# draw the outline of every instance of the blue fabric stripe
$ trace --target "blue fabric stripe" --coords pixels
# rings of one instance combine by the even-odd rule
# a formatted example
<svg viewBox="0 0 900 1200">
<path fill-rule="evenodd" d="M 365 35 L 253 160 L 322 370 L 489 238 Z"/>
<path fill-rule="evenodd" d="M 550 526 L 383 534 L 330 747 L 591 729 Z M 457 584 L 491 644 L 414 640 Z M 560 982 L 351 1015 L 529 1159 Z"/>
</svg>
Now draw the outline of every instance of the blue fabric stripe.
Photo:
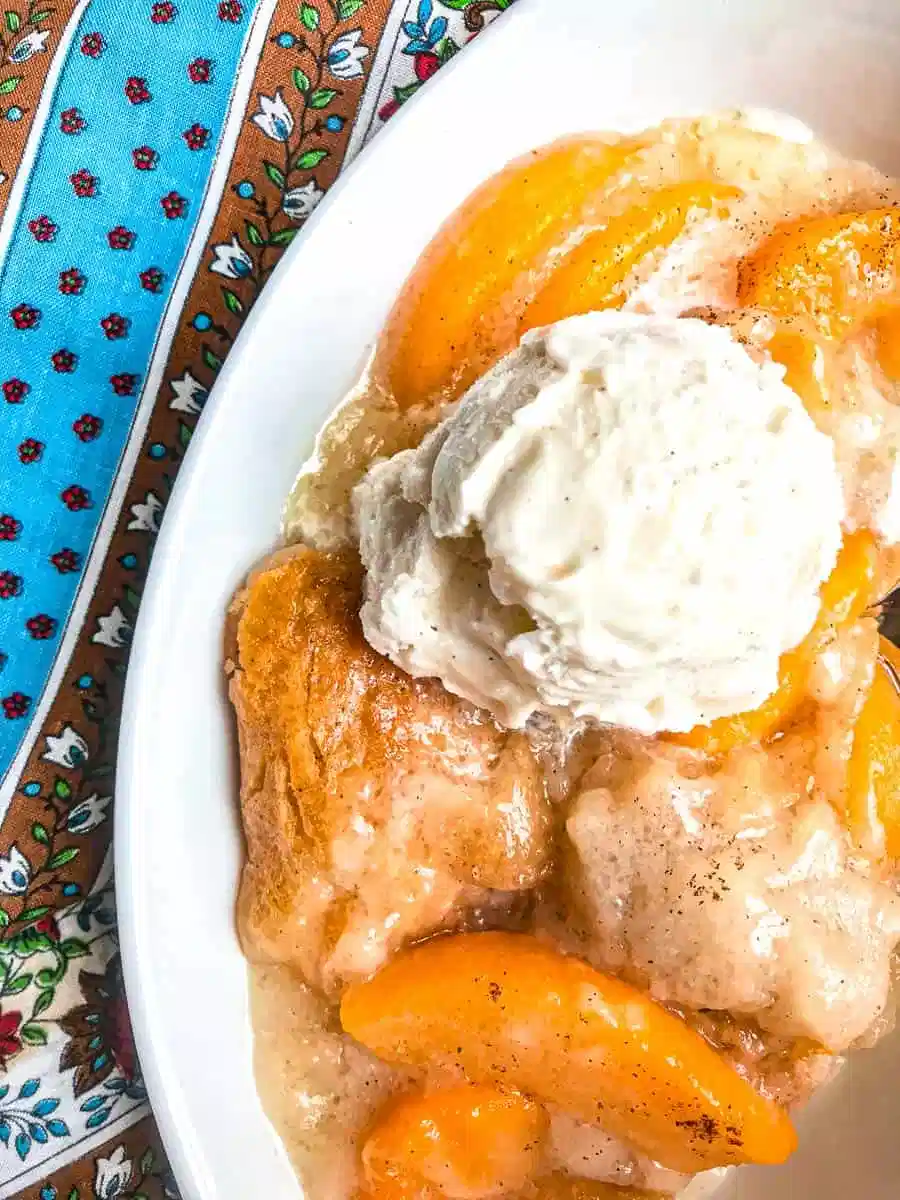
<svg viewBox="0 0 900 1200">
<path fill-rule="evenodd" d="M 150 20 L 121 22 L 121 0 L 95 0 L 83 16 L 58 83 L 52 109 L 0 277 L 0 385 L 8 385 L 0 398 L 0 656 L 0 779 L 13 759 L 49 674 L 129 432 L 161 319 L 202 202 L 256 0 L 241 0 L 239 21 L 221 20 L 215 0 L 178 0 L 171 21 Z M 83 290 L 66 295 L 59 290 L 61 273 L 73 268 L 84 277 Z M 50 557 L 67 548 L 79 556 L 79 568 L 62 574 Z M 187 67 L 198 58 L 212 62 L 209 82 L 192 82 Z M 171 193 L 184 201 L 183 215 L 168 218 L 160 200 Z M 56 227 L 48 240 L 38 241 L 29 225 L 44 216 Z M 153 169 L 137 169 L 132 151 L 145 146 L 154 150 Z M 91 506 L 78 510 L 78 494 L 68 493 L 72 509 L 59 497 L 73 485 L 86 490 Z M 103 51 L 93 56 L 82 48 L 85 35 L 100 33 Z M 119 226 L 133 237 L 119 236 L 130 248 L 111 248 L 108 235 Z M 142 284 L 141 273 L 154 268 L 162 275 L 155 291 Z M 29 315 L 23 304 L 41 313 L 33 328 L 16 328 L 11 312 L 26 326 Z M 205 147 L 192 150 L 182 134 L 194 126 L 194 142 L 205 140 Z M 123 317 L 125 336 L 109 338 L 118 323 L 103 320 Z M 29 384 L 27 394 L 17 403 L 15 379 Z M 78 196 L 70 177 L 82 180 L 80 188 L 95 194 Z M 78 425 L 83 441 L 72 428 L 86 415 L 99 420 Z M 129 77 L 146 81 L 147 101 L 140 84 L 125 85 Z M 0 138 L 7 113 L 0 107 Z M 93 187 L 81 171 L 97 179 Z"/>
</svg>

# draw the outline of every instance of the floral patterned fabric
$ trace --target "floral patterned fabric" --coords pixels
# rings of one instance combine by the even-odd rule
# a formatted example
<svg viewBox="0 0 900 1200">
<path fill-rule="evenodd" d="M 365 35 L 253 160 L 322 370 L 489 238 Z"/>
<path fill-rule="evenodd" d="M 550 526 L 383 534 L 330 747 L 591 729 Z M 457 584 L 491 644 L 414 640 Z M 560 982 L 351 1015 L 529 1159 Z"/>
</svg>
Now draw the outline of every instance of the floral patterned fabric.
<svg viewBox="0 0 900 1200">
<path fill-rule="evenodd" d="M 511 0 L 46 0 L 0 0 L 0 1194 L 38 1200 L 178 1196 L 149 1111 L 123 993 L 111 865 L 112 782 L 123 677 L 143 580 L 170 491 L 208 394 L 242 322 L 281 256 L 343 167 L 414 92 Z"/>
</svg>

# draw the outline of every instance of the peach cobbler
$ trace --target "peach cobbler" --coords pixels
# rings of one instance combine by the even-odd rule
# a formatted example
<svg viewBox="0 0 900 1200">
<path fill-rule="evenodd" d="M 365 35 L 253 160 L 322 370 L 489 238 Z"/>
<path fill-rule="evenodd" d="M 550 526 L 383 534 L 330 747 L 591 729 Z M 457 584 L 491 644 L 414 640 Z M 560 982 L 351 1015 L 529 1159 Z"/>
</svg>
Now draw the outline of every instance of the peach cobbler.
<svg viewBox="0 0 900 1200">
<path fill-rule="evenodd" d="M 246 855 L 238 906 L 239 933 L 250 965 L 258 1090 L 311 1200 L 630 1200 L 708 1187 L 731 1165 L 782 1163 L 797 1144 L 791 1114 L 836 1073 L 848 1051 L 873 1045 L 892 1025 L 894 964 L 900 931 L 900 653 L 878 632 L 882 603 L 900 579 L 900 187 L 869 166 L 844 159 L 789 120 L 743 112 L 676 122 L 626 137 L 582 133 L 527 154 L 481 186 L 438 232 L 401 290 L 361 382 L 324 429 L 286 507 L 286 545 L 252 573 L 229 612 L 227 668 L 239 732 Z"/>
</svg>

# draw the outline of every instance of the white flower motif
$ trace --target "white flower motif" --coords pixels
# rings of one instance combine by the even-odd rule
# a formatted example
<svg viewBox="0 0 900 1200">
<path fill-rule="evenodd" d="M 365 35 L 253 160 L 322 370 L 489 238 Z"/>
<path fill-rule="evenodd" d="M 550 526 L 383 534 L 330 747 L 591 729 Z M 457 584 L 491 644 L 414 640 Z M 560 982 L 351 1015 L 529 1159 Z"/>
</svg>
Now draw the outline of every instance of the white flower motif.
<svg viewBox="0 0 900 1200">
<path fill-rule="evenodd" d="M 294 118 L 279 89 L 272 98 L 262 94 L 258 96 L 260 109 L 251 119 L 262 131 L 266 136 L 276 141 L 283 142 L 287 141 L 293 131 L 294 125 Z"/>
<path fill-rule="evenodd" d="M 97 618 L 97 631 L 91 636 L 91 642 L 113 648 L 121 648 L 129 643 L 132 631 L 132 626 L 119 605 L 115 605 L 110 612 Z"/>
<path fill-rule="evenodd" d="M 300 222 L 309 216 L 324 196 L 324 191 L 312 180 L 305 185 L 293 188 L 284 195 L 282 209 L 290 219 L 296 222 Z"/>
<path fill-rule="evenodd" d="M 68 769 L 76 768 L 87 758 L 89 746 L 85 738 L 70 725 L 65 725 L 59 735 L 47 735 L 46 740 L 46 749 L 42 756 L 42 759 Z"/>
<path fill-rule="evenodd" d="M 66 823 L 67 830 L 73 834 L 86 834 L 92 831 L 104 822 L 107 818 L 106 810 L 112 799 L 111 795 L 103 796 L 95 793 L 86 799 L 80 802 L 69 811 Z"/>
<path fill-rule="evenodd" d="M 18 64 L 24 63 L 37 53 L 46 51 L 46 42 L 50 35 L 50 30 L 39 31 L 34 30 L 13 47 L 8 56 L 9 61 Z"/>
<path fill-rule="evenodd" d="M 155 493 L 148 491 L 144 502 L 132 505 L 130 509 L 133 518 L 128 524 L 127 530 L 154 533 L 158 533 L 163 509 L 162 503 Z"/>
<path fill-rule="evenodd" d="M 0 856 L 0 892 L 10 895 L 21 895 L 26 892 L 31 876 L 31 864 L 18 848 L 16 844 L 11 844 L 8 856 Z"/>
<path fill-rule="evenodd" d="M 359 28 L 339 36 L 330 46 L 327 56 L 327 66 L 332 75 L 339 80 L 350 80 L 361 77 L 364 72 L 363 64 L 370 51 L 366 45 L 360 42 L 362 30 Z"/>
<path fill-rule="evenodd" d="M 172 380 L 170 385 L 175 397 L 170 401 L 170 408 L 190 415 L 195 415 L 199 414 L 208 396 L 208 391 L 199 381 L 194 378 L 190 371 L 186 370 L 183 376 L 177 380 Z"/>
<path fill-rule="evenodd" d="M 0 170 L 0 185 L 4 184 L 8 177 L 6 173 Z"/>
<path fill-rule="evenodd" d="M 243 248 L 236 234 L 234 234 L 230 243 L 217 244 L 213 247 L 214 259 L 209 268 L 210 271 L 231 279 L 239 279 L 247 277 L 253 270 L 253 261 L 249 255 Z"/>
<path fill-rule="evenodd" d="M 126 1148 L 122 1143 L 109 1158 L 98 1157 L 96 1164 L 96 1173 L 94 1183 L 94 1189 L 96 1200 L 112 1200 L 123 1193 L 131 1179 L 133 1170 L 131 1160 L 126 1157 Z"/>
</svg>

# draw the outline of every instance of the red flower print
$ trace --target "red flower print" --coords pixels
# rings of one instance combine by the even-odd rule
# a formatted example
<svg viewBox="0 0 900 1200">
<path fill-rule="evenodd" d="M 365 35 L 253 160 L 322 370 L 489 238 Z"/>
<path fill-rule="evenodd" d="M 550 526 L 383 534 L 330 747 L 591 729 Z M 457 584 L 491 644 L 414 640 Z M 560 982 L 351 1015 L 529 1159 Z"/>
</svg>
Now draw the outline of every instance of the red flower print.
<svg viewBox="0 0 900 1200">
<path fill-rule="evenodd" d="M 86 279 L 82 272 L 73 266 L 61 272 L 60 271 L 58 289 L 63 295 L 78 295 L 82 293 L 86 283 Z"/>
<path fill-rule="evenodd" d="M 28 330 L 34 328 L 38 325 L 41 315 L 40 310 L 23 303 L 11 310 L 9 314 L 16 328 L 20 330 Z"/>
<path fill-rule="evenodd" d="M 134 394 L 135 389 L 138 379 L 137 375 L 130 373 L 121 373 L 110 376 L 110 383 L 115 394 L 122 396 L 129 396 Z"/>
<path fill-rule="evenodd" d="M 57 621 L 53 618 L 46 614 L 41 613 L 33 616 L 26 621 L 26 629 L 32 638 L 36 640 L 46 640 L 53 637 L 57 629 Z"/>
<path fill-rule="evenodd" d="M 192 83 L 210 83 L 211 77 L 212 63 L 210 59 L 204 58 L 197 58 L 189 64 L 187 70 L 189 78 Z"/>
<path fill-rule="evenodd" d="M 105 43 L 101 34 L 97 32 L 84 35 L 81 44 L 81 51 L 83 55 L 96 59 L 100 56 L 105 48 Z"/>
<path fill-rule="evenodd" d="M 141 170 L 150 170 L 154 169 L 158 161 L 158 154 L 154 149 L 146 145 L 143 145 L 132 150 L 132 157 L 135 168 Z"/>
<path fill-rule="evenodd" d="M 40 460 L 44 449 L 44 443 L 32 438 L 28 438 L 19 444 L 18 449 L 18 457 L 23 464 L 31 464 Z"/>
<path fill-rule="evenodd" d="M 6 402 L 12 404 L 21 404 L 31 387 L 23 380 L 16 378 L 12 378 L 3 382 L 2 387 L 2 391 Z"/>
<path fill-rule="evenodd" d="M 59 927 L 55 918 L 53 915 L 47 915 L 34 924 L 34 928 L 36 932 L 45 934 L 52 942 L 59 942 L 61 937 Z"/>
<path fill-rule="evenodd" d="M 35 240 L 39 242 L 48 242 L 53 240 L 58 231 L 58 227 L 47 215 L 42 215 L 28 222 L 28 227 Z"/>
<path fill-rule="evenodd" d="M 167 219 L 175 219 L 183 216 L 186 210 L 187 204 L 187 199 L 173 190 L 161 198 L 160 202 Z"/>
<path fill-rule="evenodd" d="M 16 597 L 21 593 L 22 587 L 22 577 L 8 570 L 0 571 L 0 599 L 7 600 Z"/>
<path fill-rule="evenodd" d="M 22 528 L 21 522 L 9 514 L 0 515 L 0 540 L 5 541 L 13 541 L 17 540 Z"/>
<path fill-rule="evenodd" d="M 63 348 L 58 350 L 51 355 L 51 362 L 55 371 L 59 373 L 72 373 L 75 369 L 77 362 L 77 356 L 69 350 Z"/>
<path fill-rule="evenodd" d="M 5 1065 L 7 1060 L 20 1052 L 22 1048 L 19 1030 L 23 1015 L 17 1011 L 0 1012 L 0 1064 Z M 13 698 L 9 697 L 3 700 L 3 706 L 7 717 L 24 714 L 11 713 L 6 706 Z"/>
<path fill-rule="evenodd" d="M 107 235 L 108 243 L 111 249 L 120 250 L 130 250 L 134 244 L 136 235 L 123 226 L 119 225 L 110 230 Z"/>
<path fill-rule="evenodd" d="M 66 574 L 74 572 L 79 568 L 81 560 L 81 556 L 69 548 L 63 548 L 50 556 L 50 562 L 60 574 Z"/>
<path fill-rule="evenodd" d="M 163 273 L 158 267 L 150 267 L 145 270 L 140 272 L 139 277 L 142 288 L 145 290 L 156 293 L 160 292 L 163 279 Z"/>
<path fill-rule="evenodd" d="M 113 313 L 105 317 L 100 321 L 100 325 L 104 332 L 106 337 L 111 340 L 122 338 L 127 335 L 128 322 L 125 318 L 118 314 Z"/>
<path fill-rule="evenodd" d="M 98 178 L 83 168 L 70 176 L 70 181 L 76 196 L 83 198 L 87 198 L 95 196 L 98 182 Z"/>
<path fill-rule="evenodd" d="M 69 510 L 73 512 L 81 511 L 91 506 L 91 499 L 88 491 L 79 485 L 73 484 L 66 488 L 60 494 L 60 498 Z"/>
<path fill-rule="evenodd" d="M 210 131 L 206 128 L 196 122 L 188 129 L 183 132 L 182 136 L 189 149 L 194 150 L 200 150 L 206 147 Z"/>
<path fill-rule="evenodd" d="M 75 106 L 61 112 L 60 117 L 60 130 L 65 134 L 71 135 L 80 133 L 86 127 L 86 121 Z"/>
<path fill-rule="evenodd" d="M 89 413 L 85 413 L 73 423 L 72 427 L 73 431 L 81 441 L 88 442 L 97 438 L 101 432 L 103 423 L 101 419 Z"/>
<path fill-rule="evenodd" d="M 2 699 L 2 705 L 6 719 L 16 719 L 24 717 L 29 710 L 31 703 L 31 698 L 20 692 L 15 692 Z M 4 1027 L 3 1023 L 10 1017 L 16 1017 L 16 1027 L 21 1016 L 17 1013 L 0 1014 L 0 1033 Z M 4 1044 L 9 1044 L 13 1039 L 7 1038 L 0 1041 L 0 1052 L 2 1052 Z M 20 1048 L 16 1042 L 16 1049 Z M 14 1049 L 8 1053 L 15 1053 Z"/>
<path fill-rule="evenodd" d="M 174 4 L 166 0 L 159 0 L 159 2 L 153 3 L 151 11 L 151 21 L 156 24 L 161 24 L 170 23 L 175 17 L 177 11 Z"/>
<path fill-rule="evenodd" d="M 440 66 L 440 60 L 436 54 L 432 52 L 419 52 L 414 57 L 414 67 L 417 78 L 423 82 L 427 80 L 436 73 Z"/>
<path fill-rule="evenodd" d="M 125 94 L 130 102 L 135 105 L 147 102 L 151 100 L 151 95 L 144 78 L 131 76 L 127 79 L 124 88 Z"/>
<path fill-rule="evenodd" d="M 242 4 L 237 0 L 221 0 L 218 7 L 218 14 L 220 21 L 236 23 L 241 20 L 243 13 Z"/>
</svg>

